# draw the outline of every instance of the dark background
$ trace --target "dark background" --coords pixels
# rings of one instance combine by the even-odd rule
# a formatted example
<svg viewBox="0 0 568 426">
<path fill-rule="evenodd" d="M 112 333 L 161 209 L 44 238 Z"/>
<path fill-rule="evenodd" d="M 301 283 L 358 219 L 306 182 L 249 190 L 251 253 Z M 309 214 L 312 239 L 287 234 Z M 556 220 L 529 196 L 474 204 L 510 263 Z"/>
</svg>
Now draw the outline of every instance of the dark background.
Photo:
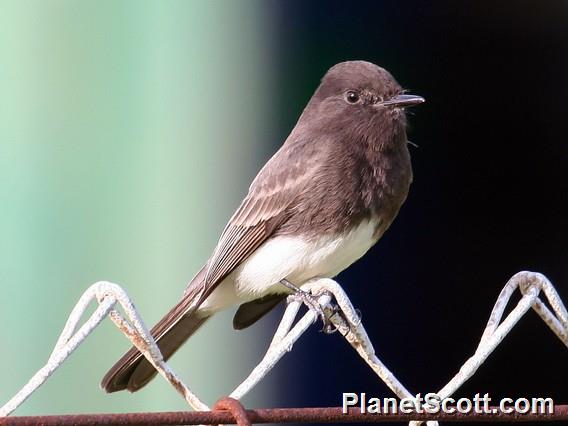
<svg viewBox="0 0 568 426">
<path fill-rule="evenodd" d="M 568 253 L 566 247 L 568 128 L 566 116 L 568 97 L 568 4 L 562 1 L 524 2 L 469 2 L 385 1 L 370 3 L 337 1 L 319 2 L 273 2 L 271 14 L 279 72 L 275 105 L 279 110 L 275 149 L 287 135 L 327 68 L 343 60 L 364 59 L 385 67 L 412 93 L 424 96 L 427 102 L 411 111 L 409 138 L 420 147 L 411 149 L 415 179 L 408 199 L 391 228 L 372 250 L 338 278 L 363 316 L 363 321 L 379 356 L 412 393 L 437 391 L 454 375 L 465 360 L 473 354 L 498 293 L 509 278 L 521 269 L 542 272 L 551 280 L 564 300 L 568 300 Z M 568 403 L 568 351 L 532 310 L 455 396 L 471 397 L 488 392 L 495 399 L 503 397 L 553 397 L 557 404 Z M 393 395 L 340 337 L 320 334 L 314 326 L 284 359 L 277 369 L 283 387 L 279 406 L 340 406 L 342 392 L 364 392 L 375 397 Z"/>
</svg>

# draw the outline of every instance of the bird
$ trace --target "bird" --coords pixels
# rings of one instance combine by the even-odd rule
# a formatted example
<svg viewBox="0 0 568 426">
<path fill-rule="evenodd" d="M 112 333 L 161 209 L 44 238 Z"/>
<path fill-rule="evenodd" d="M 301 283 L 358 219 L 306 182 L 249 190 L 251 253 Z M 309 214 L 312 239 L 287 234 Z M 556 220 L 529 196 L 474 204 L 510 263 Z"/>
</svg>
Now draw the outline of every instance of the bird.
<svg viewBox="0 0 568 426">
<path fill-rule="evenodd" d="M 407 93 L 387 70 L 370 62 L 359 60 L 338 63 L 328 70 L 284 143 L 262 168 L 252 182 L 247 194 L 225 227 L 211 256 L 187 286 L 181 299 L 151 330 L 165 361 L 214 314 L 231 306 L 239 305 L 233 320 L 233 328 L 240 330 L 252 325 L 292 293 L 306 297 L 300 287 L 310 279 L 334 277 L 364 255 L 380 238 L 390 225 L 407 197 L 413 177 L 406 130 L 407 124 L 405 108 L 424 102 L 424 98 Z M 108 372 L 101 381 L 101 388 L 108 393 L 124 390 L 135 392 L 145 386 L 156 374 L 156 370 L 136 348 L 132 347 Z"/>
</svg>

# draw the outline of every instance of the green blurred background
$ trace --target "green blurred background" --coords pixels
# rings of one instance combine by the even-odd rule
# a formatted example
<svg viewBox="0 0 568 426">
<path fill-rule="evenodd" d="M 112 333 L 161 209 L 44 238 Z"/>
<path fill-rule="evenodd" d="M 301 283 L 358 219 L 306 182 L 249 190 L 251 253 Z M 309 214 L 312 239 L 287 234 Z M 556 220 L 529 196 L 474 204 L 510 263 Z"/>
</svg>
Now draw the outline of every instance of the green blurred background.
<svg viewBox="0 0 568 426">
<path fill-rule="evenodd" d="M 0 5 L 0 261 L 1 307 L 0 311 L 1 367 L 0 405 L 9 399 L 45 362 L 72 307 L 86 288 L 100 279 L 121 284 L 133 298 L 149 326 L 177 301 L 186 283 L 207 258 L 219 234 L 270 149 L 265 142 L 270 123 L 267 95 L 270 91 L 269 39 L 260 1 L 184 1 L 146 2 L 132 1 L 3 1 Z M 56 373 L 16 414 L 32 414 L 169 410 L 186 408 L 184 401 L 160 379 L 141 393 L 105 395 L 98 386 L 101 376 L 129 344 L 107 320 Z M 205 337 L 201 332 L 173 359 L 172 366 L 208 403 L 225 394 L 244 377 L 261 354 L 265 339 L 254 339 L 262 330 L 237 335 L 231 331 L 230 311 L 211 320 Z M 263 405 L 270 398 L 270 381 L 246 401 L 250 406 Z M 244 344 L 235 345 L 236 338 L 245 339 Z"/>
</svg>

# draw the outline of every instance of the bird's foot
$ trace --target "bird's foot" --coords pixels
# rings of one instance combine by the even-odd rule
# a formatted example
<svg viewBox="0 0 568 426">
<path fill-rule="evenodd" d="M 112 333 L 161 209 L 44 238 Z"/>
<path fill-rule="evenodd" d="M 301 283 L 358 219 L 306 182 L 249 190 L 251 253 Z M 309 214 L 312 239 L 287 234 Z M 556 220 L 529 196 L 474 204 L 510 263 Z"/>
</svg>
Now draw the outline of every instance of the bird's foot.
<svg viewBox="0 0 568 426">
<path fill-rule="evenodd" d="M 286 279 L 284 279 L 280 282 L 294 293 L 290 297 L 294 300 L 296 300 L 304 304 L 308 309 L 316 314 L 318 318 L 322 321 L 323 325 L 322 331 L 327 334 L 331 334 L 335 332 L 336 328 L 325 313 L 318 300 L 318 296 L 315 296 L 310 293 L 303 290 Z M 335 315 L 335 308 L 334 312 L 331 316 Z"/>
<path fill-rule="evenodd" d="M 341 334 L 345 337 L 350 333 L 354 331 L 352 321 L 353 320 L 348 319 L 342 310 L 336 305 L 334 304 L 332 314 L 328 316 L 331 320 L 335 315 L 339 315 L 343 321 L 347 326 L 348 327 L 341 331 Z M 360 309 L 355 308 L 355 312 L 358 318 L 356 325 L 360 324 L 362 318 L 362 314 Z M 339 329 L 335 327 L 330 331 L 325 331 L 329 334 L 333 333 Z"/>
</svg>

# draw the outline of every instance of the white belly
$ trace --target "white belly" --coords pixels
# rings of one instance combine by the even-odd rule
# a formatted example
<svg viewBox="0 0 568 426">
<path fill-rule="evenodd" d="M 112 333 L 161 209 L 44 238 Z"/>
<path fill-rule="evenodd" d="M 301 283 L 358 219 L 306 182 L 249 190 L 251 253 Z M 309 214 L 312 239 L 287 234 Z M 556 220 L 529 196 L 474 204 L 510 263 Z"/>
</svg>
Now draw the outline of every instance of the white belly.
<svg viewBox="0 0 568 426">
<path fill-rule="evenodd" d="M 377 232 L 376 221 L 365 221 L 350 232 L 341 236 L 326 235 L 312 241 L 308 241 L 300 237 L 280 236 L 270 239 L 263 244 L 224 280 L 202 305 L 200 309 L 213 310 L 220 310 L 234 304 L 246 302 L 257 298 L 269 293 L 287 293 L 287 289 L 278 282 L 285 278 L 299 287 L 310 279 L 318 277 L 333 277 L 364 255 L 383 233 Z"/>
</svg>

